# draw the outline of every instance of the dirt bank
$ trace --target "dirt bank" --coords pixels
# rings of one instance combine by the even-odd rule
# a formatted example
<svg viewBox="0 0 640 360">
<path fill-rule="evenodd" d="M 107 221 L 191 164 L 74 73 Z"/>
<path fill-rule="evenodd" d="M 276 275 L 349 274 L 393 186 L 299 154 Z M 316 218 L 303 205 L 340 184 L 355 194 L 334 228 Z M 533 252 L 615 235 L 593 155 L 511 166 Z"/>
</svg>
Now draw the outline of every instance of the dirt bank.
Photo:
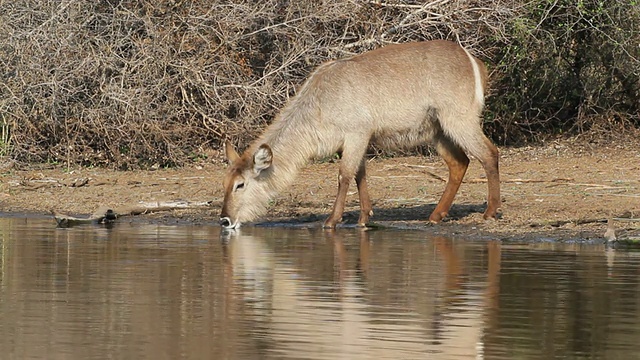
<svg viewBox="0 0 640 360">
<path fill-rule="evenodd" d="M 622 140 L 604 141 L 567 140 L 534 147 L 501 149 L 502 217 L 499 221 L 482 221 L 486 188 L 483 172 L 478 162 L 473 161 L 446 222 L 433 226 L 425 222 L 443 190 L 448 170 L 439 157 L 375 158 L 368 163 L 369 184 L 375 212 L 372 221 L 378 224 L 403 228 L 418 228 L 435 233 L 508 239 L 515 238 L 583 239 L 600 241 L 607 225 L 597 220 L 616 216 L 640 217 L 640 144 L 633 137 Z M 221 181 L 225 168 L 219 157 L 206 163 L 190 168 L 126 172 L 86 168 L 67 171 L 59 167 L 44 169 L 22 169 L 18 166 L 5 167 L 0 178 L 0 212 L 49 213 L 52 209 L 72 214 L 88 214 L 102 206 L 117 207 L 142 201 L 187 200 L 212 200 L 212 208 L 196 210 L 180 210 L 140 216 L 143 221 L 216 223 L 222 195 Z M 295 226 L 313 226 L 320 223 L 330 210 L 336 191 L 337 163 L 313 163 L 305 168 L 290 189 L 275 200 L 264 221 L 287 222 Z M 357 220 L 358 210 L 355 186 L 349 194 L 345 223 L 352 224 Z M 640 223 L 615 221 L 618 234 L 637 234 Z"/>
</svg>

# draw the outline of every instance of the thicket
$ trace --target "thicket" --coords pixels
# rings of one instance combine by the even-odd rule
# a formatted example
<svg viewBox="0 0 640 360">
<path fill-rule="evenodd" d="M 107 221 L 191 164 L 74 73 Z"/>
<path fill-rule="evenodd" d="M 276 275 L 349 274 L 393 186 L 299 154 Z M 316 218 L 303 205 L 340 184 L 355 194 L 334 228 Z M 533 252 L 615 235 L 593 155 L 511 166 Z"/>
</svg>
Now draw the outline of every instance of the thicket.
<svg viewBox="0 0 640 360">
<path fill-rule="evenodd" d="M 640 5 L 637 0 L 387 0 L 261 0 L 210 1 L 160 0 L 133 1 L 129 0 L 0 0 L 0 155 L 26 162 L 59 162 L 126 169 L 182 165 L 202 156 L 229 137 L 241 145 L 258 134 L 270 121 L 312 69 L 324 61 L 355 54 L 391 43 L 444 38 L 459 41 L 490 66 L 492 83 L 485 116 L 487 133 L 500 144 L 516 144 L 566 132 L 575 133 L 595 127 L 611 131 L 640 124 Z"/>
</svg>

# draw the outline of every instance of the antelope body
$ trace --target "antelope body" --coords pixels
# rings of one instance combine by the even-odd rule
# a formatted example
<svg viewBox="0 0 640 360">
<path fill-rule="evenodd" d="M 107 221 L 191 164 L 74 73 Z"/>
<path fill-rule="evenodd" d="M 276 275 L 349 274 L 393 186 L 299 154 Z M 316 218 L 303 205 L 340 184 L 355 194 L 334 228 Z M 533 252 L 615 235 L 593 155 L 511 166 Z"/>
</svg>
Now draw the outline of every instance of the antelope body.
<svg viewBox="0 0 640 360">
<path fill-rule="evenodd" d="M 384 148 L 413 147 L 426 143 L 432 143 L 448 165 L 449 177 L 443 195 L 429 218 L 434 223 L 441 221 L 447 214 L 469 164 L 468 154 L 478 159 L 484 168 L 488 178 L 488 205 L 483 217 L 495 219 L 500 203 L 498 150 L 483 133 L 480 116 L 483 107 L 487 73 L 483 63 L 457 44 L 449 41 L 438 40 L 387 46 L 349 58 L 327 62 L 316 69 L 263 134 L 240 156 L 227 141 L 224 152 L 230 164 L 224 180 L 224 198 L 220 222 L 223 227 L 234 228 L 245 222 L 253 220 L 265 212 L 269 200 L 293 181 L 297 173 L 309 160 L 341 153 L 341 160 L 338 179 L 338 191 L 333 210 L 323 226 L 331 228 L 341 221 L 349 183 L 355 176 L 361 208 L 358 226 L 365 226 L 373 212 L 366 181 L 365 153 L 370 142 Z"/>
</svg>

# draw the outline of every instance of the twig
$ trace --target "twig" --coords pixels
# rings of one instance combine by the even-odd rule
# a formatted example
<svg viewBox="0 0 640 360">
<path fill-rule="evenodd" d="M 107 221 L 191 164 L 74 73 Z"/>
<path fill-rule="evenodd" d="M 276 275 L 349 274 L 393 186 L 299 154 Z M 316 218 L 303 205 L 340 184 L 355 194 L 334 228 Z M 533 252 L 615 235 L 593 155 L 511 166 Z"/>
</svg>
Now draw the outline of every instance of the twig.
<svg viewBox="0 0 640 360">
<path fill-rule="evenodd" d="M 406 167 L 413 168 L 418 168 L 422 169 L 427 168 L 432 169 L 435 167 L 431 166 L 419 165 L 403 163 L 402 165 Z"/>
<path fill-rule="evenodd" d="M 593 218 L 589 219 L 576 219 L 562 220 L 546 221 L 535 223 L 530 224 L 531 227 L 543 227 L 545 226 L 560 227 L 564 225 L 572 223 L 572 224 L 579 225 L 594 223 L 603 223 L 607 222 L 607 218 Z"/>
<path fill-rule="evenodd" d="M 169 201 L 165 202 L 143 202 L 136 204 L 116 208 L 100 207 L 94 213 L 88 216 L 79 217 L 75 217 L 53 210 L 51 212 L 55 219 L 58 227 L 68 227 L 83 224 L 97 224 L 115 221 L 119 217 L 145 214 L 149 213 L 174 210 L 179 209 L 187 209 L 209 207 L 212 203 L 208 201 Z"/>
<path fill-rule="evenodd" d="M 631 218 L 625 217 L 625 214 L 611 217 L 609 218 L 598 218 L 576 219 L 560 220 L 546 221 L 535 223 L 530 224 L 531 227 L 541 227 L 546 226 L 559 227 L 567 224 L 571 224 L 580 225 L 594 223 L 609 223 L 608 227 L 612 227 L 612 221 L 624 221 L 633 222 L 640 221 L 640 219 L 636 218 Z"/>
<path fill-rule="evenodd" d="M 417 5 L 409 4 L 394 4 L 377 0 L 371 0 L 366 2 L 366 3 L 378 6 L 385 7 L 398 8 L 421 9 L 431 6 L 438 3 L 445 3 L 449 1 L 450 0 L 441 0 L 433 1 L 433 2 L 421 5 L 415 4 Z"/>
<path fill-rule="evenodd" d="M 557 178 L 549 180 L 539 179 L 528 179 L 514 178 L 512 179 L 501 179 L 500 182 L 505 183 L 552 183 L 566 181 L 570 181 L 574 179 L 570 178 Z M 476 178 L 465 181 L 467 183 L 486 183 L 488 179 L 482 178 Z"/>
</svg>

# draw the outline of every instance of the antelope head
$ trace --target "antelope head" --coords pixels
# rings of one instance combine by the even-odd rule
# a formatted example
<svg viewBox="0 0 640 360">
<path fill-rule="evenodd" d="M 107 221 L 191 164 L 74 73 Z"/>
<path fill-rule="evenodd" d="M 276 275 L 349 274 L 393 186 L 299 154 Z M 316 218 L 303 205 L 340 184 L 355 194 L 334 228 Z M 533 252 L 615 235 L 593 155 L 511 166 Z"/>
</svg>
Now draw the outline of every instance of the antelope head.
<svg viewBox="0 0 640 360">
<path fill-rule="evenodd" d="M 225 154 L 229 163 L 228 169 L 223 181 L 224 193 L 224 199 L 220 216 L 220 225 L 227 229 L 234 229 L 239 227 L 241 223 L 251 221 L 265 212 L 269 200 L 271 196 L 269 178 L 273 157 L 272 150 L 267 144 L 263 144 L 256 148 L 252 146 L 240 156 L 230 143 L 226 142 L 224 148 Z"/>
</svg>

